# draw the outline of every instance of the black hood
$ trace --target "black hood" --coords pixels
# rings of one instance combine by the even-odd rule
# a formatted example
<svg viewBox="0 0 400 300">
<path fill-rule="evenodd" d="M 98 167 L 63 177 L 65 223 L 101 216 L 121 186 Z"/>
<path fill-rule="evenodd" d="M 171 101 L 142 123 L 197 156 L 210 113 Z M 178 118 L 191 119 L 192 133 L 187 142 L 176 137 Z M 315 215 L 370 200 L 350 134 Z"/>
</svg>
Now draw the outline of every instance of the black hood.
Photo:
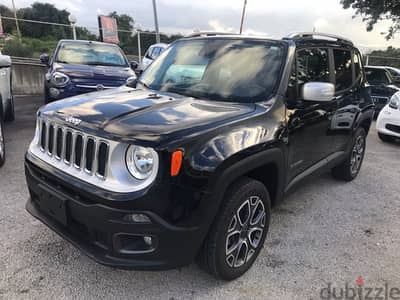
<svg viewBox="0 0 400 300">
<path fill-rule="evenodd" d="M 40 113 L 64 122 L 67 117 L 73 117 L 82 120 L 77 128 L 111 138 L 129 141 L 145 141 L 159 144 L 165 142 L 172 142 L 178 139 L 195 135 L 215 128 L 222 123 L 226 124 L 230 119 L 234 120 L 255 110 L 255 104 L 236 104 L 225 102 L 206 101 L 182 96 L 176 94 L 164 93 L 149 90 L 135 89 L 127 87 L 122 87 L 117 89 L 82 95 L 55 102 L 43 107 Z"/>
</svg>

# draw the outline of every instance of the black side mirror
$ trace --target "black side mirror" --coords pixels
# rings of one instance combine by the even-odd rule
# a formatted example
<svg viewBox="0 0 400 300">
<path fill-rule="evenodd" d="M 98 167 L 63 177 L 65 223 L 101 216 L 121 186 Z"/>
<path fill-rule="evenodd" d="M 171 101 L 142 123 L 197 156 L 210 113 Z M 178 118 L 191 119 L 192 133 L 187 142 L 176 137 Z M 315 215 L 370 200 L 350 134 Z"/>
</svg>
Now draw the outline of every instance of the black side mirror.
<svg viewBox="0 0 400 300">
<path fill-rule="evenodd" d="M 131 69 L 134 70 L 135 70 L 139 67 L 139 63 L 136 61 L 131 61 L 130 64 Z"/>
<path fill-rule="evenodd" d="M 42 63 L 48 66 L 49 64 L 50 58 L 48 54 L 41 54 L 39 58 L 41 62 Z"/>
</svg>

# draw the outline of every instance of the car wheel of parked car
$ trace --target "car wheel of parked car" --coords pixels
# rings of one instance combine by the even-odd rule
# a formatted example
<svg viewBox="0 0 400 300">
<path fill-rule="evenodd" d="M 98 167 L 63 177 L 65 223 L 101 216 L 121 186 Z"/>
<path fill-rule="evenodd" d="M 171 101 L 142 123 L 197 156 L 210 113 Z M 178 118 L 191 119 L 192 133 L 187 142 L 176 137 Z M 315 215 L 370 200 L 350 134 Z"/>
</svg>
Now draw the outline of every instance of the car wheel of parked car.
<svg viewBox="0 0 400 300">
<path fill-rule="evenodd" d="M 3 127 L 3 123 L 0 117 L 0 168 L 5 162 L 5 143 Z"/>
<path fill-rule="evenodd" d="M 381 133 L 378 132 L 378 135 L 380 139 L 384 142 L 393 142 L 395 138 L 392 136 Z"/>
<path fill-rule="evenodd" d="M 10 100 L 10 101 L 7 106 L 5 112 L 4 120 L 7 122 L 9 122 L 14 121 L 15 117 L 14 108 L 14 100 L 12 96 Z"/>
<path fill-rule="evenodd" d="M 219 279 L 230 280 L 237 278 L 246 272 L 254 262 L 263 246 L 268 229 L 270 220 L 270 198 L 267 190 L 261 182 L 247 178 L 244 178 L 232 185 L 212 226 L 207 237 L 200 255 L 200 262 L 207 271 Z"/>
<path fill-rule="evenodd" d="M 345 161 L 341 164 L 337 166 L 332 169 L 332 174 L 335 178 L 347 181 L 350 181 L 356 178 L 361 168 L 362 163 L 364 158 L 366 145 L 366 133 L 365 129 L 360 127 L 356 131 L 353 139 L 352 148 L 348 156 Z"/>
</svg>

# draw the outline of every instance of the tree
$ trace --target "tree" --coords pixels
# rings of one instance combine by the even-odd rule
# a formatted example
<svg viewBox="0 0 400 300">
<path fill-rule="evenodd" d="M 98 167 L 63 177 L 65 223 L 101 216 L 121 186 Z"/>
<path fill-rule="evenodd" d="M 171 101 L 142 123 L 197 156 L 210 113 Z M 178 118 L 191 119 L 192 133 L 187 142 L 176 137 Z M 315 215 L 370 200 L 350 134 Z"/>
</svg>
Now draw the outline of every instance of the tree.
<svg viewBox="0 0 400 300">
<path fill-rule="evenodd" d="M 382 20 L 388 20 L 392 22 L 392 25 L 388 29 L 388 30 L 385 34 L 386 39 L 392 39 L 396 33 L 400 31 L 400 0 L 341 0 L 341 3 L 346 10 L 350 8 L 355 9 L 355 14 L 363 17 L 363 21 L 367 23 L 367 31 L 371 31 L 376 23 Z"/>
<path fill-rule="evenodd" d="M 30 7 L 19 9 L 17 12 L 18 17 L 23 19 L 47 22 L 63 24 L 69 25 L 68 17 L 70 13 L 66 10 L 61 10 L 57 9 L 54 5 L 47 3 L 43 3 L 35 2 Z M 36 38 L 51 37 L 57 39 L 67 38 L 72 36 L 71 29 L 70 27 L 45 24 L 32 23 L 26 22 L 20 22 L 21 32 L 22 36 L 26 36 Z"/>
<path fill-rule="evenodd" d="M 3 29 L 5 33 L 12 34 L 16 29 L 15 20 L 4 19 L 3 17 L 2 21 Z M 14 16 L 13 12 L 8 7 L 4 5 L 0 5 L 0 15 L 4 17 L 11 17 L 13 18 Z"/>
</svg>

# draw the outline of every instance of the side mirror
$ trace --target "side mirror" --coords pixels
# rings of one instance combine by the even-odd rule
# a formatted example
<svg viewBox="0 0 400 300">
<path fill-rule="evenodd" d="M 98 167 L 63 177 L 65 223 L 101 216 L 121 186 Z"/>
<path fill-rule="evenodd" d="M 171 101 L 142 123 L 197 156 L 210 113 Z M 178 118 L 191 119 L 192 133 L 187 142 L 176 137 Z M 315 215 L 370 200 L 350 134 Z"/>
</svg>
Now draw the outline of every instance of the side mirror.
<svg viewBox="0 0 400 300">
<path fill-rule="evenodd" d="M 41 62 L 42 63 L 48 65 L 49 65 L 50 58 L 48 54 L 41 54 L 39 58 Z"/>
<path fill-rule="evenodd" d="M 139 67 L 139 63 L 136 61 L 131 61 L 130 64 L 131 69 L 134 70 L 135 70 Z"/>
<path fill-rule="evenodd" d="M 6 55 L 0 55 L 0 67 L 10 67 L 11 65 L 11 60 L 10 56 Z"/>
<path fill-rule="evenodd" d="M 309 82 L 305 84 L 304 83 L 302 90 L 302 97 L 304 101 L 326 102 L 330 101 L 334 98 L 335 92 L 335 88 L 334 84 L 330 83 L 322 82 Z"/>
</svg>

